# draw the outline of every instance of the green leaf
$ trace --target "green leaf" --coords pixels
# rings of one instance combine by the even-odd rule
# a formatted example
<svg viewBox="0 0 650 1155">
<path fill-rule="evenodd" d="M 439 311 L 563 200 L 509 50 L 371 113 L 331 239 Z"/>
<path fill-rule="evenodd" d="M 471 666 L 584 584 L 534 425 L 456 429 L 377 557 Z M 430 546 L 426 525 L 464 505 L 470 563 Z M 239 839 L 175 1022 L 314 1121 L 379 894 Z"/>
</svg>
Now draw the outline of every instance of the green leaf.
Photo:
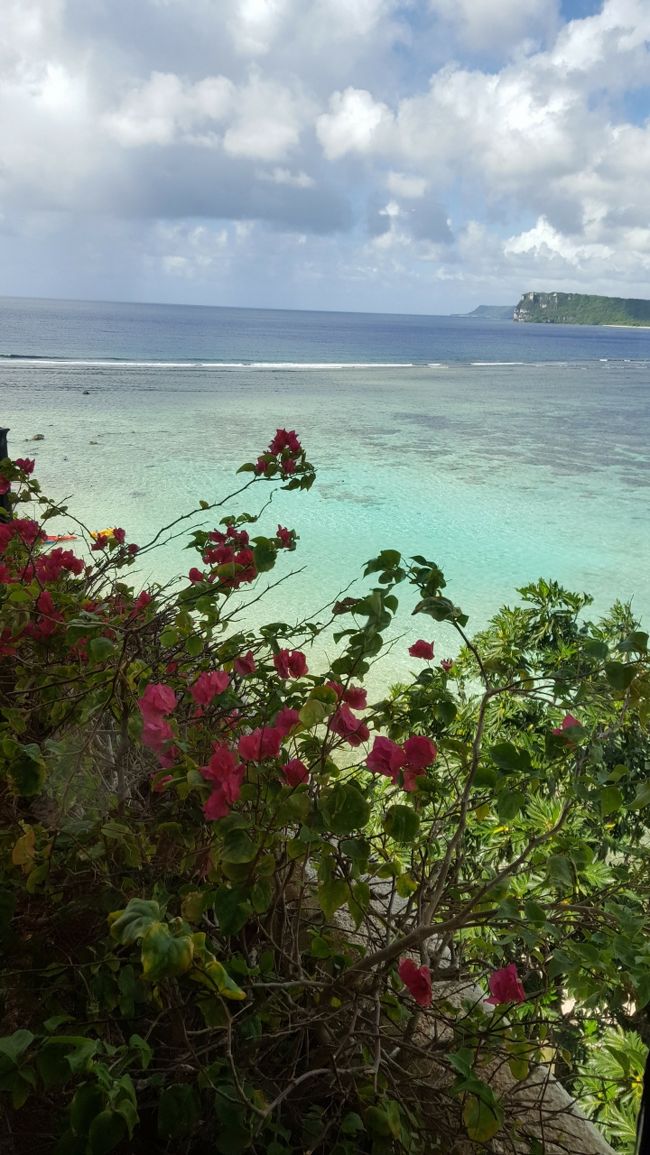
<svg viewBox="0 0 650 1155">
<path fill-rule="evenodd" d="M 383 822 L 383 829 L 389 837 L 400 843 L 411 844 L 416 840 L 420 826 L 420 818 L 410 806 L 402 805 L 394 805 L 387 810 Z"/>
<path fill-rule="evenodd" d="M 604 817 L 619 810 L 622 806 L 624 801 L 622 792 L 619 788 L 613 785 L 609 785 L 602 788 L 599 793 L 600 801 L 601 813 Z"/>
<path fill-rule="evenodd" d="M 162 978 L 178 976 L 186 972 L 192 964 L 194 946 L 191 935 L 173 936 L 168 925 L 161 922 L 153 922 L 148 928 L 142 938 L 141 957 L 144 978 L 150 981 L 157 981 Z"/>
<path fill-rule="evenodd" d="M 277 555 L 277 548 L 270 539 L 264 538 L 258 538 L 253 549 L 256 570 L 260 573 L 267 572 L 273 569 Z"/>
<path fill-rule="evenodd" d="M 468 1095 L 463 1110 L 463 1120 L 469 1137 L 473 1142 L 485 1143 L 494 1137 L 502 1127 L 504 1118 L 503 1109 L 495 1102 L 487 1103 L 481 1098 L 475 1095 Z"/>
<path fill-rule="evenodd" d="M 526 802 L 526 796 L 522 791 L 507 790 L 500 794 L 497 800 L 497 808 L 499 819 L 503 822 L 507 822 L 520 813 Z"/>
<path fill-rule="evenodd" d="M 17 1066 L 19 1060 L 33 1042 L 35 1037 L 29 1030 L 19 1029 L 11 1035 L 0 1038 L 0 1074 L 4 1073 L 11 1068 Z"/>
<path fill-rule="evenodd" d="M 132 1052 L 135 1052 L 139 1060 L 140 1064 L 142 1070 L 146 1070 L 150 1063 L 153 1056 L 153 1051 L 147 1041 L 138 1034 L 132 1034 L 129 1039 L 129 1046 Z"/>
<path fill-rule="evenodd" d="M 633 664 L 627 664 L 616 662 L 608 662 L 605 666 L 605 671 L 608 682 L 613 689 L 620 692 L 624 692 L 631 684 L 638 671 L 638 667 Z"/>
<path fill-rule="evenodd" d="M 39 748 L 35 743 L 19 748 L 11 757 L 9 768 L 9 777 L 13 792 L 22 797 L 33 797 L 41 792 L 47 776 L 46 767 Z"/>
<path fill-rule="evenodd" d="M 222 997 L 235 1001 L 241 1001 L 247 998 L 246 994 L 234 981 L 220 962 L 213 958 L 204 968 L 209 980 L 209 984 L 213 990 L 217 990 Z M 201 976 L 201 971 L 191 976 L 198 981 Z"/>
<path fill-rule="evenodd" d="M 244 829 L 235 829 L 228 832 L 225 837 L 222 853 L 223 862 L 229 862 L 238 864 L 249 863 L 255 858 L 258 849 Z"/>
<path fill-rule="evenodd" d="M 322 808 L 325 820 L 332 832 L 341 836 L 363 828 L 367 823 L 370 816 L 370 805 L 357 787 L 350 783 L 337 783 L 331 791 L 322 797 Z"/>
<path fill-rule="evenodd" d="M 103 662 L 111 658 L 115 652 L 115 644 L 108 638 L 101 636 L 91 639 L 88 645 L 88 654 L 91 664 Z"/>
<path fill-rule="evenodd" d="M 36 1065 L 42 1080 L 47 1089 L 67 1082 L 72 1076 L 86 1071 L 91 1059 L 98 1050 L 99 1042 L 82 1036 L 55 1036 L 46 1040 L 36 1057 Z"/>
<path fill-rule="evenodd" d="M 120 1114 L 112 1110 L 104 1110 L 95 1116 L 89 1128 L 87 1150 L 89 1155 L 108 1155 L 125 1137 L 127 1133 L 127 1124 Z"/>
<path fill-rule="evenodd" d="M 332 706 L 317 699 L 310 697 L 304 704 L 299 712 L 300 722 L 307 728 L 311 728 L 323 722 L 332 712 Z"/>
<path fill-rule="evenodd" d="M 322 910 L 328 920 L 332 918 L 333 914 L 347 902 L 349 897 L 349 890 L 346 881 L 342 879 L 330 879 L 320 885 L 318 889 L 318 900 Z"/>
<path fill-rule="evenodd" d="M 563 890 L 573 890 L 576 882 L 576 874 L 574 865 L 570 859 L 563 855 L 557 854 L 549 857 L 547 864 L 547 875 L 550 882 Z"/>
<path fill-rule="evenodd" d="M 112 913 L 108 916 L 111 936 L 123 945 L 131 945 L 141 938 L 152 924 L 159 921 L 161 916 L 160 906 L 158 902 L 135 898 L 130 900 L 126 908 Z"/>
<path fill-rule="evenodd" d="M 634 631 L 617 646 L 618 650 L 622 652 L 629 652 L 646 653 L 648 648 L 649 634 L 644 631 Z"/>
<path fill-rule="evenodd" d="M 83 1084 L 76 1092 L 73 1098 L 70 1109 L 70 1124 L 75 1135 L 82 1136 L 88 1135 L 89 1129 L 95 1117 L 103 1111 L 105 1106 L 105 1095 L 98 1085 L 91 1084 Z"/>
<path fill-rule="evenodd" d="M 200 1119 L 201 1111 L 200 1099 L 194 1087 L 188 1083 L 180 1084 L 176 1083 L 164 1088 L 161 1093 L 158 1106 L 157 1122 L 158 1132 L 161 1138 L 166 1140 L 183 1138 L 191 1135 Z"/>
<path fill-rule="evenodd" d="M 525 772 L 530 771 L 531 767 L 530 755 L 527 750 L 517 747 L 510 742 L 503 742 L 492 746 L 489 750 L 490 757 L 500 769 L 506 772 Z"/>
<path fill-rule="evenodd" d="M 632 808 L 636 809 L 640 809 L 650 805 L 650 779 L 638 785 L 635 797 L 631 804 Z"/>
<path fill-rule="evenodd" d="M 221 931 L 226 935 L 237 934 L 247 922 L 250 915 L 250 908 L 247 896 L 241 888 L 228 889 L 224 887 L 219 889 L 214 893 L 213 906 Z"/>
</svg>

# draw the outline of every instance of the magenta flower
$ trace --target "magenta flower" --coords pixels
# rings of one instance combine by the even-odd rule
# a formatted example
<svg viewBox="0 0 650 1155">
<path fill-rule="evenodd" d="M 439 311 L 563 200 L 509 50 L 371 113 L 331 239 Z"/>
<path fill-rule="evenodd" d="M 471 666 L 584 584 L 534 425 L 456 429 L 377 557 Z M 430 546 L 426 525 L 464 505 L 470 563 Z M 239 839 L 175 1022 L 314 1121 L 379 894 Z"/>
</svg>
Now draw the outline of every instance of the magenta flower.
<svg viewBox="0 0 650 1155">
<path fill-rule="evenodd" d="M 490 993 L 490 997 L 485 1001 L 495 1006 L 511 1003 L 521 1003 L 526 1001 L 526 994 L 518 974 L 516 964 L 512 963 L 507 966 L 493 972 L 489 977 L 488 982 Z"/>
<path fill-rule="evenodd" d="M 406 762 L 406 754 L 400 746 L 388 738 L 382 737 L 376 737 L 371 751 L 367 759 L 367 766 L 371 772 L 384 775 L 396 782 L 400 771 Z"/>
<path fill-rule="evenodd" d="M 412 958 L 405 958 L 399 962 L 398 973 L 400 978 L 418 1005 L 425 1007 L 430 1006 L 432 1001 L 432 986 L 430 970 L 427 966 L 418 966 Z"/>
<path fill-rule="evenodd" d="M 227 689 L 230 680 L 228 674 L 224 671 L 213 671 L 209 672 L 202 672 L 198 677 L 191 688 L 190 692 L 193 699 L 198 705 L 209 705 L 216 696 L 221 694 Z"/>
<path fill-rule="evenodd" d="M 566 731 L 568 731 L 576 727 L 581 727 L 582 723 L 574 716 L 568 712 L 564 717 L 560 726 L 553 729 L 552 733 L 556 736 L 564 736 Z"/>
<path fill-rule="evenodd" d="M 413 657 L 429 660 L 433 659 L 434 655 L 434 646 L 433 642 L 428 642 L 422 639 L 416 641 L 413 645 L 409 647 L 409 654 Z"/>
<path fill-rule="evenodd" d="M 309 780 L 309 773 L 308 769 L 300 759 L 296 758 L 284 764 L 281 768 L 289 786 L 295 787 Z"/>
</svg>

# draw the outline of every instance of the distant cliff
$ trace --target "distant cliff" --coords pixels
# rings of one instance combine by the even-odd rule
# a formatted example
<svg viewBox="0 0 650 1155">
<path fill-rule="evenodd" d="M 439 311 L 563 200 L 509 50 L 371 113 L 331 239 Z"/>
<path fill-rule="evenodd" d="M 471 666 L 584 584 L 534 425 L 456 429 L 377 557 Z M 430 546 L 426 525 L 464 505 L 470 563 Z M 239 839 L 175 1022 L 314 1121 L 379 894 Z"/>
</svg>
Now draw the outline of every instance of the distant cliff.
<svg viewBox="0 0 650 1155">
<path fill-rule="evenodd" d="M 556 292 L 547 293 L 527 292 L 522 297 L 514 310 L 513 319 L 518 322 L 535 323 L 650 326 L 650 300 L 621 298 Z"/>
<path fill-rule="evenodd" d="M 466 316 L 487 319 L 500 320 L 513 320 L 514 306 L 490 305 L 479 305 L 469 313 L 464 315 Z"/>
</svg>

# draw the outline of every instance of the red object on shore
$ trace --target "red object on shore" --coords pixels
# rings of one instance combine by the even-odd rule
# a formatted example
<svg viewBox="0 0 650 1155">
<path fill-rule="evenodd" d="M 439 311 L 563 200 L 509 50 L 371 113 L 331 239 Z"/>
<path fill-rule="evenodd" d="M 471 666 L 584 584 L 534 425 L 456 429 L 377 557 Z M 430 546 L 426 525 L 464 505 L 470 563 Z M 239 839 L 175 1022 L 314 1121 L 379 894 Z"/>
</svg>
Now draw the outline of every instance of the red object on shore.
<svg viewBox="0 0 650 1155">
<path fill-rule="evenodd" d="M 72 541 L 77 540 L 77 535 L 71 534 L 65 534 L 61 535 L 46 535 L 45 540 L 49 543 L 59 542 L 66 541 Z"/>
</svg>

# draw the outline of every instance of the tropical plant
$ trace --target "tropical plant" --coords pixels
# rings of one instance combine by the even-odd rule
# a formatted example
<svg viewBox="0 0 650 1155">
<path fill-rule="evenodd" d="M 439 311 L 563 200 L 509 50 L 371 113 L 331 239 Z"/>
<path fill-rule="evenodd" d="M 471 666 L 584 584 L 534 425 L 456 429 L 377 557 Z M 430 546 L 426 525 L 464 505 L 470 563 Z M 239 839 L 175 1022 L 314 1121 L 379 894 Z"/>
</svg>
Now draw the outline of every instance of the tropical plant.
<svg viewBox="0 0 650 1155">
<path fill-rule="evenodd" d="M 93 1155 L 109 1152 L 335 1153 L 448 1152 L 459 1134 L 486 1151 L 495 1135 L 542 1150 L 536 1118 L 513 1119 L 506 1109 L 502 1079 L 524 1084 L 532 1067 L 549 1062 L 613 1127 L 610 1103 L 587 1078 L 594 1045 L 605 1046 L 611 1025 L 638 1026 L 649 1000 L 647 726 L 650 698 L 646 635 L 620 604 L 599 624 L 583 616 L 589 600 L 543 580 L 521 591 L 524 605 L 504 610 L 473 640 L 435 562 L 386 549 L 365 566 L 366 592 L 334 602 L 319 620 L 241 625 L 258 593 L 251 587 L 297 544 L 294 530 L 259 533 L 261 513 L 231 513 L 234 498 L 273 485 L 304 491 L 316 476 L 294 431 L 278 430 L 266 451 L 245 466 L 239 491 L 184 518 L 196 564 L 173 586 L 138 589 L 127 579 L 134 564 L 180 528 L 177 522 L 139 548 L 119 528 L 88 543 L 85 557 L 46 544 L 42 526 L 63 511 L 42 494 L 28 459 L 0 463 L 13 518 L 0 526 L 0 985 L 5 1033 L 0 1040 L 0 1090 L 5 1096 L 3 1150 Z M 413 681 L 370 704 L 363 681 L 383 647 L 404 588 L 430 633 L 451 625 L 462 647 L 458 660 L 437 662 L 430 638 L 412 640 Z M 313 670 L 317 643 L 331 657 Z M 39 516 L 17 517 L 20 502 Z"/>
</svg>

